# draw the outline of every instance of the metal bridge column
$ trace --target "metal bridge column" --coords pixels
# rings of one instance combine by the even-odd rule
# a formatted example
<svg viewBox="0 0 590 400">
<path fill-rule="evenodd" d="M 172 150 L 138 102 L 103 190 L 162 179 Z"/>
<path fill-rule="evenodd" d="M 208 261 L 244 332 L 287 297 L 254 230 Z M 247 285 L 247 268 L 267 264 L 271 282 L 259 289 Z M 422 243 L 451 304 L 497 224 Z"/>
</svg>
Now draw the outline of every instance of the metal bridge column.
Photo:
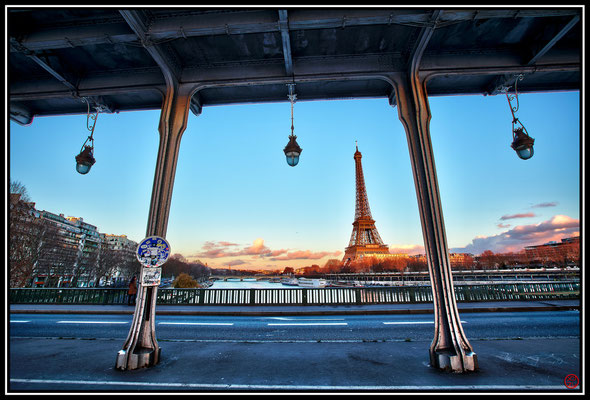
<svg viewBox="0 0 590 400">
<path fill-rule="evenodd" d="M 180 143 L 182 135 L 186 127 L 193 88 L 177 84 L 168 86 L 161 113 L 159 128 L 160 140 L 147 227 L 146 236 L 158 236 L 165 237 L 166 233 L 174 181 Z M 158 363 L 161 351 L 156 339 L 155 328 L 155 310 L 157 294 L 157 286 L 142 286 L 140 281 L 132 325 L 124 346 L 118 353 L 116 361 L 116 368 L 122 370 L 148 367 Z"/>
<path fill-rule="evenodd" d="M 461 325 L 455 297 L 445 229 L 429 129 L 430 113 L 425 84 L 419 78 L 417 73 L 412 73 L 394 77 L 394 87 L 398 109 L 398 114 L 406 132 L 417 197 L 433 295 L 435 326 L 434 338 L 430 348 L 430 365 L 436 368 L 458 372 L 478 370 L 477 357 L 465 336 Z"/>
</svg>

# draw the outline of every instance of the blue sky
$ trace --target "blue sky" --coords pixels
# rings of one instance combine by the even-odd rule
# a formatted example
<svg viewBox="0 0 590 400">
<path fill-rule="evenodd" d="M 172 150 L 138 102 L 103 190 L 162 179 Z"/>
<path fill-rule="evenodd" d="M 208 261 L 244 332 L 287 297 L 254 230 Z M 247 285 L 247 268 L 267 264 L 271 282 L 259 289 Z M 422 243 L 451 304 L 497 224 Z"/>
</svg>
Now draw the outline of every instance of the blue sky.
<svg viewBox="0 0 590 400">
<path fill-rule="evenodd" d="M 299 165 L 288 167 L 283 152 L 291 129 L 289 102 L 208 107 L 197 117 L 191 114 L 181 143 L 167 234 L 173 252 L 215 267 L 282 269 L 287 266 L 323 265 L 329 258 L 341 258 L 351 236 L 355 197 L 354 153 L 356 140 L 361 153 L 369 203 L 379 233 L 392 252 L 423 253 L 423 242 L 406 136 L 396 110 L 384 99 L 297 102 L 294 109 L 296 138 L 303 149 Z M 511 114 L 505 95 L 431 97 L 431 135 L 450 251 L 480 253 L 484 250 L 515 251 L 527 246 L 579 234 L 580 204 L 580 92 L 519 94 L 520 108 L 516 114 L 535 141 L 535 156 L 529 160 L 520 160 L 511 148 Z M 105 234 L 124 234 L 138 242 L 144 239 L 157 153 L 159 110 L 99 115 L 94 134 L 96 163 L 86 176 L 76 173 L 74 159 L 88 135 L 85 115 L 37 117 L 29 127 L 10 122 L 9 178 L 24 184 L 38 209 L 82 218 Z"/>
</svg>

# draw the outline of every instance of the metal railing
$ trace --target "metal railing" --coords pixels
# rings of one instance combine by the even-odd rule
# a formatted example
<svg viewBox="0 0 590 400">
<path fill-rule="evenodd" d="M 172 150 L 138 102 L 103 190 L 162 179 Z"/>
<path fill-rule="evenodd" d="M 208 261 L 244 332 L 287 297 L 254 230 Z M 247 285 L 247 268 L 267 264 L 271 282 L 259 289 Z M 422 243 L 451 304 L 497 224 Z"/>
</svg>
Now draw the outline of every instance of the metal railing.
<svg viewBox="0 0 590 400">
<path fill-rule="evenodd" d="M 365 304 L 420 303 L 433 302 L 431 286 L 399 286 L 393 287 L 326 288 L 231 289 L 158 289 L 157 294 L 157 304 L 164 305 L 330 305 Z M 462 285 L 454 285 L 457 302 L 519 300 L 579 299 L 580 294 L 580 282 L 565 282 L 517 283 Z M 106 305 L 127 304 L 127 288 L 10 288 L 10 304 L 102 304 Z"/>
</svg>

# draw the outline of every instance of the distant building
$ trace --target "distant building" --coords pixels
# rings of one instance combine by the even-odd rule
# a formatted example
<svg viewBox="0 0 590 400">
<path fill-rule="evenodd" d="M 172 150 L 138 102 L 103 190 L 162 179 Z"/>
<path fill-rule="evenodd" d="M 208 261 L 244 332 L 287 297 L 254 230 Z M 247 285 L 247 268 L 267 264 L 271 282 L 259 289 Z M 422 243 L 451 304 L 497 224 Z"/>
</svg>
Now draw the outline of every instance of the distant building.
<svg viewBox="0 0 590 400">
<path fill-rule="evenodd" d="M 34 268 L 32 287 L 42 287 L 47 285 L 60 287 L 65 286 L 91 286 L 92 271 L 96 268 L 100 246 L 100 237 L 96 226 L 84 222 L 82 218 L 66 217 L 62 214 L 57 214 L 47 211 L 40 211 L 39 216 L 44 224 L 47 224 L 47 233 L 41 245 L 42 250 Z"/>
<path fill-rule="evenodd" d="M 474 255 L 470 253 L 449 253 L 449 257 L 452 268 L 468 268 L 474 265 Z"/>
<path fill-rule="evenodd" d="M 138 244 L 123 235 L 101 234 L 97 227 L 84 221 L 82 217 L 73 217 L 35 209 L 35 203 L 23 202 L 19 194 L 10 194 L 10 201 L 10 285 L 17 287 L 25 285 L 35 287 L 85 287 L 98 285 L 104 274 L 106 261 L 117 266 L 109 269 L 108 280 L 113 281 L 118 278 L 127 279 L 122 273 L 135 259 L 135 252 Z M 107 249 L 114 251 L 108 255 Z M 109 273 L 114 269 L 115 274 Z"/>
<path fill-rule="evenodd" d="M 427 263 L 427 259 L 426 254 L 418 254 L 414 255 L 408 255 L 408 259 L 411 261 L 418 262 Z"/>
<path fill-rule="evenodd" d="M 126 235 L 118 235 L 101 233 L 101 238 L 104 244 L 105 243 L 111 248 L 118 251 L 122 251 L 133 254 L 134 256 L 137 249 L 138 243 L 134 241 L 129 239 Z"/>
<path fill-rule="evenodd" d="M 137 271 L 138 264 L 135 254 L 138 244 L 124 235 L 115 235 L 100 233 L 97 227 L 84 221 L 82 217 L 68 217 L 48 211 L 40 211 L 35 208 L 35 203 L 23 201 L 19 193 L 10 193 L 9 254 L 9 269 L 10 287 L 86 287 L 101 284 L 114 284 L 117 279 L 126 280 Z"/>
<path fill-rule="evenodd" d="M 100 233 L 101 241 L 101 255 L 106 252 L 105 249 L 111 249 L 115 254 L 116 262 L 116 266 L 106 279 L 107 280 L 106 284 L 116 284 L 120 281 L 124 281 L 129 280 L 130 277 L 125 275 L 125 266 L 137 259 L 136 254 L 138 243 L 130 239 L 125 235 L 119 235 Z"/>
<path fill-rule="evenodd" d="M 575 237 L 565 238 L 561 239 L 561 242 L 551 242 L 540 245 L 525 247 L 525 253 L 527 258 L 530 262 L 551 263 L 579 263 L 580 255 L 580 241 L 579 235 Z"/>
</svg>

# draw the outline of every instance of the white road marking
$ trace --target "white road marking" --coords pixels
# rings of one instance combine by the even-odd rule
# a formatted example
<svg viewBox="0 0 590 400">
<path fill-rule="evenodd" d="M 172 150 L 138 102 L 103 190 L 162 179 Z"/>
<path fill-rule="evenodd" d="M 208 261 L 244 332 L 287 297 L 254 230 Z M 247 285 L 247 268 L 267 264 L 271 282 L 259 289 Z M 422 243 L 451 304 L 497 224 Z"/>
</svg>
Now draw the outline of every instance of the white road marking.
<svg viewBox="0 0 590 400">
<path fill-rule="evenodd" d="M 270 317 L 268 318 L 276 320 L 295 321 L 306 321 L 304 320 L 311 321 L 343 321 L 346 319 L 342 318 L 299 318 L 279 317 Z"/>
<path fill-rule="evenodd" d="M 340 386 L 300 385 L 268 385 L 246 384 L 229 384 L 191 383 L 169 382 L 158 382 L 100 381 L 66 380 L 28 379 L 21 379 L 13 378 L 9 381 L 13 383 L 44 384 L 98 385 L 143 386 L 178 388 L 199 388 L 222 389 L 269 390 L 363 390 L 384 391 L 417 390 L 421 391 L 436 390 L 451 390 L 455 391 L 464 390 L 551 390 L 570 391 L 563 385 L 446 385 L 394 386 L 368 386 L 362 385 L 356 386 L 352 385 Z"/>
<path fill-rule="evenodd" d="M 27 323 L 31 321 L 23 320 L 10 320 L 10 323 Z"/>
<path fill-rule="evenodd" d="M 313 326 L 338 325 L 342 326 L 343 325 L 349 325 L 346 323 L 269 323 L 266 325 L 271 326 Z"/>
<path fill-rule="evenodd" d="M 130 322 L 122 321 L 57 321 L 57 323 L 68 324 L 127 324 Z"/>
<path fill-rule="evenodd" d="M 394 322 L 383 322 L 383 324 L 390 325 L 404 325 L 423 324 L 434 324 L 434 321 L 398 321 Z M 461 321 L 461 323 L 468 323 L 465 321 Z"/>
<path fill-rule="evenodd" d="M 212 325 L 217 326 L 215 325 L 227 326 L 231 326 L 235 324 L 231 323 L 219 323 L 199 322 L 160 322 L 157 324 L 162 325 Z"/>
</svg>

